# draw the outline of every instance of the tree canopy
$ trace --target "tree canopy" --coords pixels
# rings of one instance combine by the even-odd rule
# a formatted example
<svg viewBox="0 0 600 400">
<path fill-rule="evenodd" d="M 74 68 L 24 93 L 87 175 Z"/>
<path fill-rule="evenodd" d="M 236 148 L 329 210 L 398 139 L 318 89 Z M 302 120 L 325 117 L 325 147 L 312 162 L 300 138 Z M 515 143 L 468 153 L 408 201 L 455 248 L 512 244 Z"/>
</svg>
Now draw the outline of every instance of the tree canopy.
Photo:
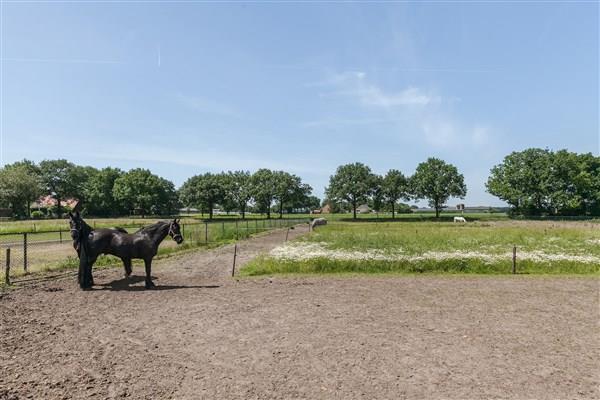
<svg viewBox="0 0 600 400">
<path fill-rule="evenodd" d="M 507 202 L 511 207 L 513 213 L 523 215 L 600 215 L 600 157 L 595 157 L 591 153 L 579 154 L 563 150 L 554 152 L 547 149 L 532 148 L 518 152 L 514 152 L 506 156 L 501 164 L 496 165 L 492 168 L 486 185 L 488 192 Z"/>
<path fill-rule="evenodd" d="M 141 212 L 143 216 L 149 214 L 158 215 L 172 214 L 176 211 L 178 203 L 177 195 L 173 183 L 152 173 L 146 169 L 137 168 L 129 171 L 121 175 L 115 179 L 113 189 L 113 195 L 116 202 L 122 207 L 130 212 Z"/>
<path fill-rule="evenodd" d="M 12 210 L 13 215 L 30 217 L 30 204 L 34 201 L 42 194 L 44 189 L 42 186 L 38 168 L 31 162 L 24 160 L 23 162 L 19 162 L 6 166 L 0 170 L 0 205 L 8 207 Z"/>
<path fill-rule="evenodd" d="M 427 199 L 429 206 L 435 209 L 436 217 L 438 217 L 445 204 L 450 197 L 465 198 L 467 191 L 463 175 L 459 173 L 456 167 L 441 160 L 436 158 L 430 158 L 418 165 L 415 173 L 411 178 L 411 188 L 413 195 L 416 199 Z"/>
<path fill-rule="evenodd" d="M 348 164 L 338 167 L 335 174 L 330 177 L 329 184 L 326 190 L 326 194 L 329 199 L 336 201 L 346 201 L 351 204 L 353 212 L 353 217 L 356 218 L 356 210 L 359 203 L 366 202 L 368 198 L 373 192 L 376 178 L 369 167 L 357 161 L 356 163 Z"/>
<path fill-rule="evenodd" d="M 382 191 L 384 200 L 391 206 L 392 218 L 395 218 L 396 203 L 401 199 L 409 200 L 410 196 L 410 190 L 408 180 L 403 173 L 395 169 L 390 169 L 382 180 Z"/>
</svg>

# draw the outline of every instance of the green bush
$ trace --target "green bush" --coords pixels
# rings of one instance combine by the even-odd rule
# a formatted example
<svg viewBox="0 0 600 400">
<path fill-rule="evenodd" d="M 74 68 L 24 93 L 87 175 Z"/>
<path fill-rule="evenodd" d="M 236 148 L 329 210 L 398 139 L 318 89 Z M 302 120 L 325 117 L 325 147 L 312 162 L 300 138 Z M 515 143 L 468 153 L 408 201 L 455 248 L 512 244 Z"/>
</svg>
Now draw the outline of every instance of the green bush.
<svg viewBox="0 0 600 400">
<path fill-rule="evenodd" d="M 45 215 L 42 211 L 36 210 L 31 212 L 31 218 L 34 219 L 41 219 L 45 217 Z"/>
</svg>

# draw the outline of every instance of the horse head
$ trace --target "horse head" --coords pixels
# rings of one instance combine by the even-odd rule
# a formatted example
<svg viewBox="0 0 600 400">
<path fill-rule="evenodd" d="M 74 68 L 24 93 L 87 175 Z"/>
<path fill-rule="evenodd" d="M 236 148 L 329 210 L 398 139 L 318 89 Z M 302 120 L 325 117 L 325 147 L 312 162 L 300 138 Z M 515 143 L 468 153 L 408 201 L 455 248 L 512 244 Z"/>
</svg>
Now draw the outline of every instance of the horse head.
<svg viewBox="0 0 600 400">
<path fill-rule="evenodd" d="M 177 244 L 181 244 L 184 240 L 184 239 L 180 231 L 180 227 L 179 222 L 181 220 L 175 219 L 170 223 L 168 234 Z"/>
<path fill-rule="evenodd" d="M 75 241 L 79 241 L 82 235 L 82 231 L 84 226 L 84 222 L 77 210 L 75 213 L 69 212 L 69 218 L 70 232 L 71 238 Z"/>
</svg>

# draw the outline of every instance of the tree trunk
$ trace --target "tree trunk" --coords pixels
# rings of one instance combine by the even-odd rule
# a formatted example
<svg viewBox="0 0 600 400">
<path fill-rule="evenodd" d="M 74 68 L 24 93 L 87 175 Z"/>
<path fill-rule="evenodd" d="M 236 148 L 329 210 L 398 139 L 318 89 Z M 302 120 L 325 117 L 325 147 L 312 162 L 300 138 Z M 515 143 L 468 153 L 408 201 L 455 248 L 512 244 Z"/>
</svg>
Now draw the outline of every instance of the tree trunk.
<svg viewBox="0 0 600 400">
<path fill-rule="evenodd" d="M 436 212 L 436 219 L 439 219 L 440 210 L 436 204 L 435 210 Z"/>
<path fill-rule="evenodd" d="M 242 219 L 245 219 L 245 207 L 243 206 L 241 207 L 240 208 Z"/>
<path fill-rule="evenodd" d="M 356 219 L 356 213 L 357 215 L 356 211 L 357 207 L 356 205 L 356 201 L 354 201 L 352 202 L 353 208 L 353 219 Z"/>
<path fill-rule="evenodd" d="M 280 202 L 279 213 L 279 219 L 282 219 L 283 211 L 283 202 Z"/>
<path fill-rule="evenodd" d="M 395 216 L 395 202 L 392 202 L 392 217 L 394 220 Z"/>
<path fill-rule="evenodd" d="M 209 219 L 212 220 L 213 218 L 213 205 L 211 204 L 209 204 Z"/>
<path fill-rule="evenodd" d="M 56 198 L 57 202 L 57 217 L 60 218 L 61 218 L 61 200 L 59 196 L 57 194 Z"/>
</svg>

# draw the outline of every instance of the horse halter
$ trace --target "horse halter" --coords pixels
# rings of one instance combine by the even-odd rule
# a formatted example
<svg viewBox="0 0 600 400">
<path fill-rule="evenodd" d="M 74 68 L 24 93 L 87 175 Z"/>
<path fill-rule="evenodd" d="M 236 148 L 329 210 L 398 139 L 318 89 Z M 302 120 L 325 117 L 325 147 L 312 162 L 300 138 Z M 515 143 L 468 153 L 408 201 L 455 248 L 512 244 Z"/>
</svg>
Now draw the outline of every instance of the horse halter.
<svg viewBox="0 0 600 400">
<path fill-rule="evenodd" d="M 172 237 L 172 239 L 177 241 L 176 237 L 177 238 L 178 237 L 183 240 L 183 238 L 181 234 L 179 233 L 175 233 L 174 229 L 173 231 L 173 226 L 174 222 L 171 222 L 169 226 L 169 228 L 168 235 Z"/>
</svg>

